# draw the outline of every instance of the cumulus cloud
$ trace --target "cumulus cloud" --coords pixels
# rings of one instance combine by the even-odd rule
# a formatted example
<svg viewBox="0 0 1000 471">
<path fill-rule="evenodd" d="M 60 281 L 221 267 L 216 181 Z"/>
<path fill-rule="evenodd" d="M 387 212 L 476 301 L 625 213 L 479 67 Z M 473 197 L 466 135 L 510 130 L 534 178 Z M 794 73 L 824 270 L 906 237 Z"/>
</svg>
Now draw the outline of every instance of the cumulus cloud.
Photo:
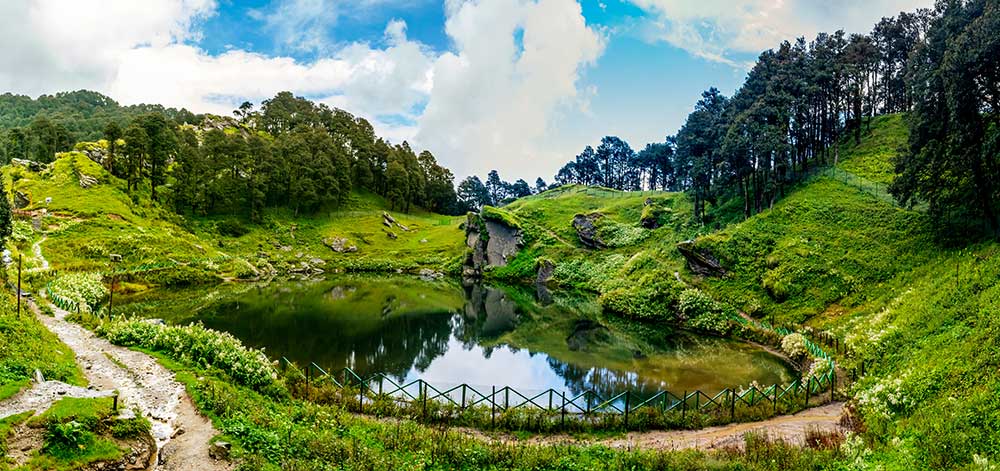
<svg viewBox="0 0 1000 471">
<path fill-rule="evenodd" d="M 300 42 L 322 49 L 314 60 L 304 62 L 288 57 L 232 48 L 212 55 L 197 46 L 200 21 L 216 13 L 215 0 L 77 0 L 13 0 L 0 3 L 0 42 L 20 46 L 0 49 L 0 90 L 32 95 L 84 88 L 104 92 L 124 104 L 155 103 L 226 115 L 243 100 L 258 102 L 284 89 L 367 117 L 380 133 L 398 142 L 405 139 L 431 150 L 460 176 L 496 168 L 510 178 L 548 172 L 567 158 L 564 149 L 556 149 L 551 138 L 561 113 L 586 111 L 587 100 L 597 91 L 578 84 L 582 70 L 597 59 L 604 47 L 603 35 L 586 23 L 576 0 L 445 0 L 446 32 L 452 43 L 449 51 L 434 51 L 408 37 L 405 21 L 388 20 L 382 37 L 331 46 L 306 30 Z M 300 5 L 307 15 L 318 15 L 337 3 L 319 0 L 281 0 L 259 16 Z M 398 0 L 359 0 L 359 8 Z M 302 30 L 336 21 L 328 18 L 315 23 L 300 23 Z"/>
<path fill-rule="evenodd" d="M 755 53 L 774 47 L 782 41 L 804 36 L 810 39 L 819 32 L 843 29 L 848 32 L 867 32 L 882 17 L 933 5 L 933 0 L 847 0 L 832 2 L 820 2 L 809 0 L 703 0 L 696 2 L 684 0 L 630 0 L 654 17 L 646 33 L 651 39 L 662 40 L 702 58 L 742 66 L 734 57 L 736 53 Z"/>
<path fill-rule="evenodd" d="M 419 120 L 418 142 L 432 147 L 457 174 L 481 173 L 494 168 L 505 174 L 525 175 L 551 169 L 567 157 L 565 153 L 545 142 L 559 110 L 568 107 L 579 108 L 587 95 L 577 89 L 582 69 L 596 60 L 603 50 L 604 42 L 601 34 L 586 25 L 579 4 L 572 0 L 491 0 L 471 1 L 449 0 L 446 5 L 449 12 L 445 30 L 455 44 L 455 51 L 442 54 L 433 65 L 433 83 L 426 110 Z"/>
<path fill-rule="evenodd" d="M 0 49 L 0 89 L 32 94 L 88 87 L 106 83 L 116 74 L 121 56 L 137 46 L 160 47 L 198 37 L 192 25 L 215 12 L 214 0 L 146 0 L 139 2 L 128 0 L 7 0 L 0 3 L 0 44 L 6 45 Z"/>
</svg>

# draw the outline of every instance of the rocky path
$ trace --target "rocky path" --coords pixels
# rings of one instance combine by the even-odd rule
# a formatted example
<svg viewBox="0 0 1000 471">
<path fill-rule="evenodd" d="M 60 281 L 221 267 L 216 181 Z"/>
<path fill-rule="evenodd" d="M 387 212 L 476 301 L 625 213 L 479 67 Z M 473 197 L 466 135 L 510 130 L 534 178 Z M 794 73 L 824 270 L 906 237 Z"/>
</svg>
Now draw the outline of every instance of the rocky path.
<svg viewBox="0 0 1000 471">
<path fill-rule="evenodd" d="M 38 383 L 34 383 L 31 388 L 26 389 L 12 397 L 0 402 L 0 418 L 8 417 L 30 411 L 40 412 L 48 409 L 56 402 L 64 397 L 83 398 L 92 398 L 113 396 L 114 390 L 99 390 L 70 385 L 59 381 L 45 381 Z"/>
<path fill-rule="evenodd" d="M 668 450 L 698 449 L 705 450 L 724 448 L 742 448 L 744 444 L 744 435 L 751 432 L 765 435 L 772 440 L 779 440 L 790 444 L 804 446 L 808 432 L 832 433 L 843 432 L 840 420 L 844 410 L 844 402 L 835 402 L 825 405 L 808 409 L 792 415 L 785 415 L 762 421 L 732 424 L 695 430 L 682 430 L 637 432 L 614 438 L 597 440 L 578 439 L 564 435 L 542 436 L 530 439 L 529 442 L 545 445 L 566 444 L 589 445 L 602 445 L 614 448 Z M 499 440 L 504 442 L 517 440 L 505 437 Z"/>
<path fill-rule="evenodd" d="M 54 307 L 55 317 L 41 315 L 35 303 L 29 303 L 39 320 L 75 352 L 77 361 L 93 387 L 102 390 L 115 390 L 119 392 L 123 407 L 136 409 L 150 420 L 160 457 L 157 470 L 225 470 L 231 467 L 229 463 L 216 461 L 209 457 L 208 450 L 211 439 L 218 434 L 209 420 L 199 414 L 189 399 L 183 386 L 175 380 L 174 375 L 148 355 L 111 344 L 83 327 L 65 320 L 66 312 Z"/>
<path fill-rule="evenodd" d="M 43 270 L 49 269 L 49 262 L 43 257 L 41 249 L 41 244 L 48 238 L 43 236 L 42 238 L 35 242 L 32 246 L 34 257 L 38 260 L 39 264 L 38 269 Z"/>
</svg>

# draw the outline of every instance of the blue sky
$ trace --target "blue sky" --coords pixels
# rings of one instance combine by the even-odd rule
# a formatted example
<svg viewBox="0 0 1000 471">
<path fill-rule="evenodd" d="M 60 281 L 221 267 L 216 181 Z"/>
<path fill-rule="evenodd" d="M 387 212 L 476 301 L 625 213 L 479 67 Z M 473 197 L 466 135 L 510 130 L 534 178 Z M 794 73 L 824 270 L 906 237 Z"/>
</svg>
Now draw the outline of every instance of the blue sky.
<svg viewBox="0 0 1000 471">
<path fill-rule="evenodd" d="M 931 5 L 931 0 L 844 0 L 833 2 L 804 0 L 146 0 L 11 0 L 0 3 L 0 42 L 22 46 L 0 50 L 0 90 L 35 95 L 82 88 L 99 90 L 126 104 L 148 102 L 226 115 L 244 99 L 257 103 L 285 89 L 370 119 L 382 135 L 431 151 L 460 177 L 497 168 L 506 179 L 551 177 L 562 163 L 605 135 L 619 135 L 637 149 L 676 132 L 701 92 L 712 85 L 732 95 L 758 53 L 784 40 L 842 28 L 849 32 L 866 32 L 882 16 Z M 130 18 L 108 29 L 107 18 Z"/>
</svg>

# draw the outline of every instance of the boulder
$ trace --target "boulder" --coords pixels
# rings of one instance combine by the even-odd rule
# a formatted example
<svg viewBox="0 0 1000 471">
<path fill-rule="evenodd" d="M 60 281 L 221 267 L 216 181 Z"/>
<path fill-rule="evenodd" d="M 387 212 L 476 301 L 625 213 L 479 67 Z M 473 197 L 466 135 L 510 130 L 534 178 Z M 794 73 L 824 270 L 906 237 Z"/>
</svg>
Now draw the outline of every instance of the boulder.
<svg viewBox="0 0 1000 471">
<path fill-rule="evenodd" d="M 398 237 L 394 232 L 390 231 L 386 231 L 386 233 L 387 237 L 394 240 L 398 238 Z"/>
<path fill-rule="evenodd" d="M 323 239 L 323 244 L 335 252 L 340 253 L 350 253 L 357 252 L 358 250 L 357 246 L 349 243 L 348 239 L 340 237 L 329 238 Z"/>
<path fill-rule="evenodd" d="M 421 278 L 425 280 L 436 280 L 444 277 L 444 274 L 428 268 L 424 268 L 419 270 L 418 275 Z"/>
<path fill-rule="evenodd" d="M 687 240 L 677 244 L 678 250 L 685 258 L 691 271 L 697 274 L 707 276 L 720 276 L 725 275 L 726 271 L 717 258 L 709 250 L 696 248 L 694 240 Z"/>
<path fill-rule="evenodd" d="M 14 204 L 16 209 L 22 209 L 30 205 L 30 199 L 27 194 L 20 191 L 14 191 Z"/>
<path fill-rule="evenodd" d="M 596 222 L 604 216 L 599 213 L 592 213 L 587 215 L 579 214 L 575 215 L 572 223 L 578 234 L 578 236 L 582 244 L 589 248 L 596 249 L 606 248 L 607 246 L 600 238 L 597 231 Z"/>
<path fill-rule="evenodd" d="M 38 172 L 44 169 L 44 165 L 38 162 L 31 160 L 25 159 L 13 158 L 11 160 L 11 164 L 28 168 L 31 172 Z"/>
<path fill-rule="evenodd" d="M 470 270 L 463 269 L 463 273 L 469 273 L 475 276 L 481 275 L 484 268 L 488 266 L 506 266 L 509 261 L 515 257 L 524 243 L 522 234 L 519 228 L 511 226 L 501 220 L 486 219 L 475 213 L 469 213 L 466 225 L 467 246 L 471 249 L 467 257 L 464 266 Z"/>
<path fill-rule="evenodd" d="M 390 214 L 384 211 L 382 213 L 383 220 L 388 222 L 392 224 L 396 224 L 397 222 Z"/>
<path fill-rule="evenodd" d="M 545 259 L 540 259 L 537 264 L 537 269 L 536 284 L 545 284 L 551 280 L 555 269 L 555 264 L 551 260 Z"/>
</svg>

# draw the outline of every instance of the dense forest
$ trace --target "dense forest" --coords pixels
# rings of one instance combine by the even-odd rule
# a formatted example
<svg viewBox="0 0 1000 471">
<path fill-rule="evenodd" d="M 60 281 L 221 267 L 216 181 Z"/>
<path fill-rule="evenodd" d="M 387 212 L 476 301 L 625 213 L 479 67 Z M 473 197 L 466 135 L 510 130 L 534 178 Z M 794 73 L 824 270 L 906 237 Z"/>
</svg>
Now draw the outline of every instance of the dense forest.
<svg viewBox="0 0 1000 471">
<path fill-rule="evenodd" d="M 771 207 L 789 186 L 814 168 L 838 163 L 838 142 L 846 138 L 857 142 L 875 115 L 906 112 L 911 137 L 908 147 L 897 152 L 896 178 L 890 190 L 902 205 L 927 204 L 931 215 L 945 227 L 1000 235 L 1000 38 L 994 33 L 1000 26 L 1000 6 L 993 0 L 942 0 L 933 8 L 881 19 L 869 34 L 822 33 L 808 43 L 803 37 L 762 53 L 733 98 L 726 97 L 713 87 L 704 93 L 679 131 L 661 143 L 651 143 L 638 153 L 616 136 L 604 137 L 596 150 L 589 146 L 559 171 L 555 182 L 600 185 L 622 190 L 655 189 L 688 191 L 695 203 L 695 218 L 706 221 L 706 202 L 715 207 L 739 204 L 744 218 Z"/>
<path fill-rule="evenodd" d="M 104 156 L 101 163 L 113 174 L 126 180 L 130 193 L 148 187 L 151 199 L 173 206 L 179 213 L 245 215 L 257 221 L 266 207 L 284 207 L 300 213 L 341 205 L 353 189 L 364 189 L 386 197 L 394 209 L 408 211 L 415 205 L 448 214 L 466 210 L 457 200 L 451 171 L 438 165 L 433 155 L 427 150 L 418 154 L 405 142 L 396 146 L 377 136 L 370 123 L 343 110 L 330 108 L 284 92 L 264 102 L 256 112 L 252 103 L 243 103 L 233 118 L 204 115 L 147 105 L 122 107 L 109 98 L 94 92 L 82 91 L 32 98 L 7 94 L 0 97 L 3 160 L 28 159 L 50 163 L 58 152 L 97 148 Z M 89 140 L 97 143 L 77 144 Z"/>
<path fill-rule="evenodd" d="M 922 45 L 930 24 L 944 13 L 941 5 L 937 11 L 923 10 L 882 19 L 869 34 L 821 33 L 811 41 L 801 38 L 762 53 L 734 97 L 725 97 L 715 87 L 704 92 L 679 132 L 659 143 L 652 143 L 636 153 L 628 144 L 615 136 L 604 137 L 596 149 L 589 146 L 555 176 L 558 183 L 582 183 L 624 190 L 657 189 L 689 192 L 695 204 L 695 217 L 705 218 L 706 202 L 716 206 L 738 198 L 745 218 L 773 205 L 789 186 L 813 167 L 837 162 L 836 142 L 850 132 L 858 140 L 863 128 L 875 115 L 909 111 L 913 106 L 914 98 L 907 79 L 909 58 Z"/>
</svg>

